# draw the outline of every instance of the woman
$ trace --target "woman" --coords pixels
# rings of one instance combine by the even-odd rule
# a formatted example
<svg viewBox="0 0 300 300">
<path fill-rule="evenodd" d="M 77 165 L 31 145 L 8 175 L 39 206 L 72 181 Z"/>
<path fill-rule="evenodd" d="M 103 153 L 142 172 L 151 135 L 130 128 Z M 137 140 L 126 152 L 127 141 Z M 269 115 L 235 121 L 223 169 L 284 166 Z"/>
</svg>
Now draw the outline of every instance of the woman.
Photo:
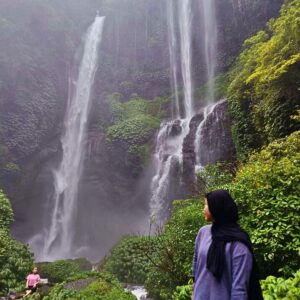
<svg viewBox="0 0 300 300">
<path fill-rule="evenodd" d="M 33 293 L 36 292 L 38 283 L 40 282 L 40 274 L 39 276 L 37 267 L 35 267 L 32 269 L 32 273 L 27 276 L 26 287 L 26 293 L 24 297 L 28 296 L 28 295 Z"/>
<path fill-rule="evenodd" d="M 212 225 L 207 225 L 201 228 L 197 236 L 195 243 L 195 249 L 193 263 L 193 277 L 194 281 L 193 296 L 193 300 L 258 300 L 263 299 L 261 289 L 259 284 L 257 267 L 253 254 L 250 240 L 246 232 L 242 230 L 237 223 L 238 219 L 238 212 L 236 204 L 227 191 L 223 190 L 217 190 L 207 194 L 205 200 L 205 204 L 203 212 L 206 220 L 212 222 Z"/>
</svg>

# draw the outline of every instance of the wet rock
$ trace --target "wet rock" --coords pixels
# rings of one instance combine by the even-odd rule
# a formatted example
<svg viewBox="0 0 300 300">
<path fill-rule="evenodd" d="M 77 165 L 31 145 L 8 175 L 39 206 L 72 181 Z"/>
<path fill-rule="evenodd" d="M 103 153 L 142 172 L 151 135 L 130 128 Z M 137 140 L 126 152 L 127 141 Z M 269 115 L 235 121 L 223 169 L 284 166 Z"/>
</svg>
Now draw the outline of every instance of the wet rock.
<svg viewBox="0 0 300 300">
<path fill-rule="evenodd" d="M 206 138 L 201 139 L 200 150 L 198 154 L 199 156 L 199 161 L 202 166 L 209 164 L 213 164 L 219 161 L 233 161 L 235 157 L 235 149 L 232 138 L 231 131 L 231 122 L 230 117 L 228 111 L 228 103 L 224 100 L 219 103 L 208 117 L 202 127 L 201 134 Z"/>
<path fill-rule="evenodd" d="M 185 193 L 188 197 L 188 193 L 192 191 L 192 187 L 194 183 L 195 179 L 195 174 L 194 176 L 195 170 L 196 159 L 195 150 L 195 138 L 198 126 L 202 121 L 204 119 L 203 112 L 199 112 L 201 113 L 195 115 L 191 120 L 189 126 L 189 131 L 188 135 L 184 139 L 182 152 L 183 152 L 182 178 L 183 184 L 183 188 L 185 191 Z"/>
<path fill-rule="evenodd" d="M 180 135 L 180 134 L 182 131 L 181 121 L 179 120 L 177 120 L 173 122 L 171 127 L 170 129 L 169 136 L 174 137 Z"/>
</svg>

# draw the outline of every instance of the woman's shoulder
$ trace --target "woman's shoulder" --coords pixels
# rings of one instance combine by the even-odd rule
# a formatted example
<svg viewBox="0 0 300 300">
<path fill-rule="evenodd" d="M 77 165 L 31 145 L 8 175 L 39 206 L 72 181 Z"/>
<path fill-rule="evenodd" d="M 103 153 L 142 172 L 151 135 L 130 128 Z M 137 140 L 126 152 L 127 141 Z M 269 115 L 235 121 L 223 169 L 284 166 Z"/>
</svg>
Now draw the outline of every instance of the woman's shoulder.
<svg viewBox="0 0 300 300">
<path fill-rule="evenodd" d="M 212 224 L 208 224 L 203 226 L 200 228 L 200 231 L 206 232 L 204 231 L 210 231 L 212 226 Z"/>
<path fill-rule="evenodd" d="M 201 235 L 209 233 L 209 234 L 211 233 L 211 229 L 212 225 L 210 224 L 208 224 L 203 226 L 199 229 L 198 236 Z"/>
<path fill-rule="evenodd" d="M 236 242 L 232 242 L 232 246 L 234 254 L 237 255 L 247 255 L 252 256 L 251 252 L 246 244 L 242 243 L 244 242 L 234 241 Z"/>
</svg>

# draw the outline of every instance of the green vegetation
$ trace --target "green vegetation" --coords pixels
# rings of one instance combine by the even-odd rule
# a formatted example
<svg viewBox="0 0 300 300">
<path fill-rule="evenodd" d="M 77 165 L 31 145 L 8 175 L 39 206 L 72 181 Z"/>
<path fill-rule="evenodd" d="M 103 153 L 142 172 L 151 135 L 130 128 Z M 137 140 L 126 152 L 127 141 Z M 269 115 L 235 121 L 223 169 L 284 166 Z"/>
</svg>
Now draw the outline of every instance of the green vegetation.
<svg viewBox="0 0 300 300">
<path fill-rule="evenodd" d="M 28 250 L 27 246 L 26 246 L 15 240 L 10 237 L 9 232 L 9 226 L 13 219 L 13 213 L 9 201 L 0 189 L 0 295 L 6 295 L 10 288 L 20 290 L 24 290 L 25 279 L 31 268 L 33 264 L 32 255 Z"/>
<path fill-rule="evenodd" d="M 175 290 L 175 291 L 172 296 L 172 300 L 190 300 L 192 297 L 192 290 L 193 292 L 192 284 L 192 280 L 191 282 L 190 280 L 188 285 L 181 286 L 177 286 Z"/>
<path fill-rule="evenodd" d="M 272 143 L 260 152 L 252 155 L 248 163 L 240 168 L 233 182 L 222 187 L 229 190 L 238 203 L 241 216 L 241 223 L 246 230 L 250 233 L 259 263 L 263 267 L 262 271 L 265 276 L 269 274 L 277 274 L 281 272 L 289 274 L 299 266 L 300 260 L 299 254 L 300 244 L 299 232 L 300 228 L 300 130 L 283 139 L 279 140 Z"/>
<path fill-rule="evenodd" d="M 151 152 L 151 140 L 160 124 L 160 119 L 164 112 L 163 107 L 164 103 L 164 99 L 159 98 L 149 101 L 139 98 L 136 96 L 129 101 L 125 103 L 120 102 L 122 95 L 118 93 L 114 93 L 109 97 L 108 102 L 110 103 L 112 112 L 112 125 L 106 129 L 106 144 L 118 162 L 123 162 L 124 167 L 131 170 L 131 173 L 135 175 L 139 174 L 150 158 Z"/>
<path fill-rule="evenodd" d="M 110 256 L 106 259 L 105 263 L 101 267 L 101 269 L 113 274 L 122 282 L 126 282 L 136 284 L 143 284 L 146 280 L 151 264 L 151 256 L 149 253 L 155 251 L 158 246 L 157 241 L 155 237 L 146 237 L 128 236 L 121 239 L 119 243 L 111 250 Z"/>
<path fill-rule="evenodd" d="M 125 292 L 123 288 L 116 278 L 109 274 L 103 272 L 99 273 L 95 272 L 90 273 L 91 278 L 92 277 L 96 279 L 86 287 L 81 290 L 69 289 L 65 288 L 65 283 L 61 283 L 56 285 L 51 291 L 49 295 L 43 298 L 45 300 L 50 300 L 54 299 L 67 300 L 73 299 L 84 300 L 94 299 L 105 300 L 114 300 L 118 299 L 127 300 L 134 300 L 135 298 L 131 293 Z"/>
<path fill-rule="evenodd" d="M 240 55 L 231 73 L 230 78 L 231 83 L 227 93 L 231 113 L 233 120 L 233 135 L 237 150 L 240 158 L 245 159 L 249 154 L 250 150 L 255 149 L 274 140 L 285 136 L 298 129 L 300 124 L 290 118 L 299 108 L 299 102 L 300 94 L 299 90 L 300 84 L 299 65 L 300 67 L 300 5 L 299 1 L 293 0 L 282 6 L 280 18 L 272 19 L 268 24 L 268 31 L 260 31 L 254 36 L 245 41 L 243 51 Z"/>
<path fill-rule="evenodd" d="M 159 241 L 157 251 L 153 252 L 152 251 L 153 263 L 148 275 L 145 285 L 151 296 L 161 299 L 171 299 L 172 294 L 178 285 L 184 285 L 191 277 L 191 265 L 194 249 L 194 243 L 195 237 L 200 227 L 204 225 L 204 220 L 201 213 L 204 203 L 192 200 L 174 201 L 172 214 L 163 231 L 157 237 Z"/>
<path fill-rule="evenodd" d="M 261 282 L 263 291 L 263 295 L 265 300 L 277 300 L 281 299 L 290 300 L 288 299 L 295 300 L 299 300 L 300 298 L 300 270 L 298 270 L 294 275 L 294 276 L 287 279 L 281 278 L 277 278 L 273 276 L 270 276 Z"/>
<path fill-rule="evenodd" d="M 91 269 L 91 264 L 85 259 L 78 259 L 70 260 L 72 259 L 68 260 L 60 260 L 52 262 L 50 262 L 38 263 L 37 266 L 39 270 L 40 275 L 44 278 L 48 278 L 50 282 L 56 283 L 59 282 L 66 281 L 66 280 L 82 273 Z"/>
</svg>

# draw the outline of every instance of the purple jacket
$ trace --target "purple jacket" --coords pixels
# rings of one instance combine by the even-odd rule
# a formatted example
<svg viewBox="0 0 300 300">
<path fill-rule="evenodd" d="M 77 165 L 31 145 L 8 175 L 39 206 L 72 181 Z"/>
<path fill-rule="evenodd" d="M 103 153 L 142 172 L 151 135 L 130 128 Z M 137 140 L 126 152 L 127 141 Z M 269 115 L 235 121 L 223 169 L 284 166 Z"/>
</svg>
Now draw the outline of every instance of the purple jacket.
<svg viewBox="0 0 300 300">
<path fill-rule="evenodd" d="M 247 291 L 249 286 L 249 282 L 252 266 L 252 255 L 248 249 L 247 246 L 240 242 L 227 243 L 225 249 L 225 268 L 221 280 L 217 280 L 213 275 L 206 267 L 207 253 L 212 240 L 211 229 L 211 225 L 207 225 L 201 228 L 196 238 L 193 262 L 193 276 L 195 279 L 193 300 L 247 300 L 248 298 Z"/>
</svg>

